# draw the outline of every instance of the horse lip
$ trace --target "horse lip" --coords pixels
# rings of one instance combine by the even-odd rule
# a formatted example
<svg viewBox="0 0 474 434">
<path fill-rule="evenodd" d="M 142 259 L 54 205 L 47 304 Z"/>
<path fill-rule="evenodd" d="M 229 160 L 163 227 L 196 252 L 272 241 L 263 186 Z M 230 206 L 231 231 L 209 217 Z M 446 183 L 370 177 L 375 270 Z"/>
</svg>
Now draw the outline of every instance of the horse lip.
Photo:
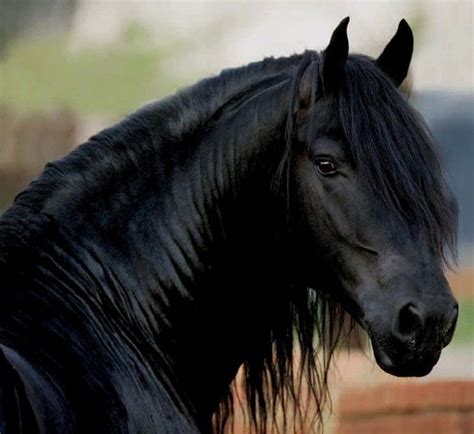
<svg viewBox="0 0 474 434">
<path fill-rule="evenodd" d="M 428 375 L 432 370 L 436 364 L 440 356 L 430 358 L 428 362 L 425 360 L 419 360 L 416 364 L 410 363 L 404 363 L 398 364 L 386 353 L 382 350 L 377 351 L 374 349 L 375 358 L 380 368 L 389 374 L 399 377 L 422 377 Z"/>
<path fill-rule="evenodd" d="M 386 353 L 382 353 L 380 356 L 380 360 L 376 358 L 378 363 L 382 368 L 383 369 L 387 371 L 393 370 L 395 366 L 391 359 Z"/>
<path fill-rule="evenodd" d="M 428 375 L 433 369 L 434 365 L 424 365 L 419 367 L 401 367 L 393 366 L 381 367 L 384 371 L 392 375 L 399 377 L 422 377 Z"/>
</svg>

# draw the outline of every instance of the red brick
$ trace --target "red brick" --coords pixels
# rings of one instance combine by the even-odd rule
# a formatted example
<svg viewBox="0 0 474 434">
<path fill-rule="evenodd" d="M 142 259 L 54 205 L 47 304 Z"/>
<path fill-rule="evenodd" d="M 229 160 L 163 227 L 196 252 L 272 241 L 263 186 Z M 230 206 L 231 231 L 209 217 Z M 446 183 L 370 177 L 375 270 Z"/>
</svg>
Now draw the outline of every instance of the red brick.
<svg viewBox="0 0 474 434">
<path fill-rule="evenodd" d="M 443 412 L 439 413 L 432 413 L 395 415 L 387 414 L 369 418 L 363 418 L 351 420 L 346 420 L 341 423 L 338 430 L 338 434 L 426 434 L 472 434 L 474 427 L 472 423 L 474 412 L 454 412 L 446 413 Z"/>
<path fill-rule="evenodd" d="M 471 412 L 466 413 L 462 419 L 461 424 L 461 431 L 463 434 L 466 433 L 470 434 L 474 433 L 474 412 L 470 411 Z"/>
<path fill-rule="evenodd" d="M 454 381 L 452 382 L 406 383 L 383 385 L 371 388 L 350 390 L 344 393 L 341 399 L 339 410 L 343 418 L 348 417 L 381 413 L 396 412 L 410 412 L 424 410 L 448 409 L 461 410 L 474 409 L 474 381 Z"/>
</svg>

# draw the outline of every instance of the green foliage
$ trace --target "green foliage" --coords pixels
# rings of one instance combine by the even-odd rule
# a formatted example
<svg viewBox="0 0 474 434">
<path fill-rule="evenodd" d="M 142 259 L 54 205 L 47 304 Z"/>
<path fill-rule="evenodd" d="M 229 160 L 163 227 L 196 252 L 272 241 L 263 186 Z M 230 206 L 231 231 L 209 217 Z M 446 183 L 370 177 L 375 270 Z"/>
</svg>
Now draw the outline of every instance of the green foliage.
<svg viewBox="0 0 474 434">
<path fill-rule="evenodd" d="M 138 50 L 135 43 L 144 33 L 133 26 L 124 32 L 127 41 L 134 42 L 133 46 L 126 44 L 103 48 L 86 48 L 73 53 L 67 47 L 66 38 L 58 36 L 40 40 L 27 40 L 19 41 L 9 49 L 8 56 L 0 62 L 0 101 L 20 110 L 40 110 L 48 106 L 66 105 L 82 113 L 121 115 L 140 106 L 147 101 L 153 100 L 176 88 L 178 83 L 161 69 L 162 60 L 170 53 L 163 49 L 153 48 L 146 44 Z"/>
<path fill-rule="evenodd" d="M 465 299 L 459 300 L 459 316 L 457 325 L 453 340 L 453 345 L 474 345 L 474 298 Z"/>
</svg>

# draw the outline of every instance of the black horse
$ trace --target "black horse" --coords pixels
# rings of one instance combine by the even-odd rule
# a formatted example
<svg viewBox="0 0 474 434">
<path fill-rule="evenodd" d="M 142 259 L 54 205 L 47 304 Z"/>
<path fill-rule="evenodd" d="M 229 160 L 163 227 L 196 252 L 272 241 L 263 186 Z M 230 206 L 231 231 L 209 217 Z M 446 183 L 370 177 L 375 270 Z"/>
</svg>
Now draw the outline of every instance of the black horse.
<svg viewBox="0 0 474 434">
<path fill-rule="evenodd" d="M 443 172 L 428 130 L 398 88 L 407 73 L 413 49 L 413 35 L 405 20 L 378 59 L 348 54 L 347 17 L 335 30 L 326 51 L 263 61 L 226 71 L 134 113 L 115 126 L 96 135 L 65 158 L 47 165 L 44 173 L 17 197 L 14 204 L 0 219 L 0 416 L 2 433 L 204 433 L 221 430 L 233 412 L 230 386 L 241 364 L 250 418 L 260 432 L 275 419 L 280 405 L 295 404 L 300 421 L 307 417 L 298 405 L 298 389 L 303 381 L 315 399 L 314 413 L 319 414 L 324 404 L 329 360 L 339 338 L 340 312 L 344 309 L 369 333 L 378 365 L 397 376 L 420 376 L 428 374 L 453 335 L 458 310 L 442 269 L 455 258 L 456 206 L 443 178 Z"/>
</svg>

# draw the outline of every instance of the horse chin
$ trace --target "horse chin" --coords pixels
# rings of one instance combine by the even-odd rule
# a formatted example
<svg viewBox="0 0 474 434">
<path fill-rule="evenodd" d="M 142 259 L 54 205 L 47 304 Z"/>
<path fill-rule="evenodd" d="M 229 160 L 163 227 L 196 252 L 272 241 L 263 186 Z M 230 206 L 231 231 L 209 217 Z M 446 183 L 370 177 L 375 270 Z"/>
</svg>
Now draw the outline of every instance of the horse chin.
<svg viewBox="0 0 474 434">
<path fill-rule="evenodd" d="M 434 351 L 433 353 L 420 355 L 418 354 L 412 354 L 408 351 L 405 353 L 397 355 L 389 355 L 381 349 L 374 349 L 374 354 L 376 361 L 380 368 L 389 374 L 399 377 L 422 377 L 428 375 L 432 370 L 438 361 L 441 353 L 441 351 Z"/>
</svg>

